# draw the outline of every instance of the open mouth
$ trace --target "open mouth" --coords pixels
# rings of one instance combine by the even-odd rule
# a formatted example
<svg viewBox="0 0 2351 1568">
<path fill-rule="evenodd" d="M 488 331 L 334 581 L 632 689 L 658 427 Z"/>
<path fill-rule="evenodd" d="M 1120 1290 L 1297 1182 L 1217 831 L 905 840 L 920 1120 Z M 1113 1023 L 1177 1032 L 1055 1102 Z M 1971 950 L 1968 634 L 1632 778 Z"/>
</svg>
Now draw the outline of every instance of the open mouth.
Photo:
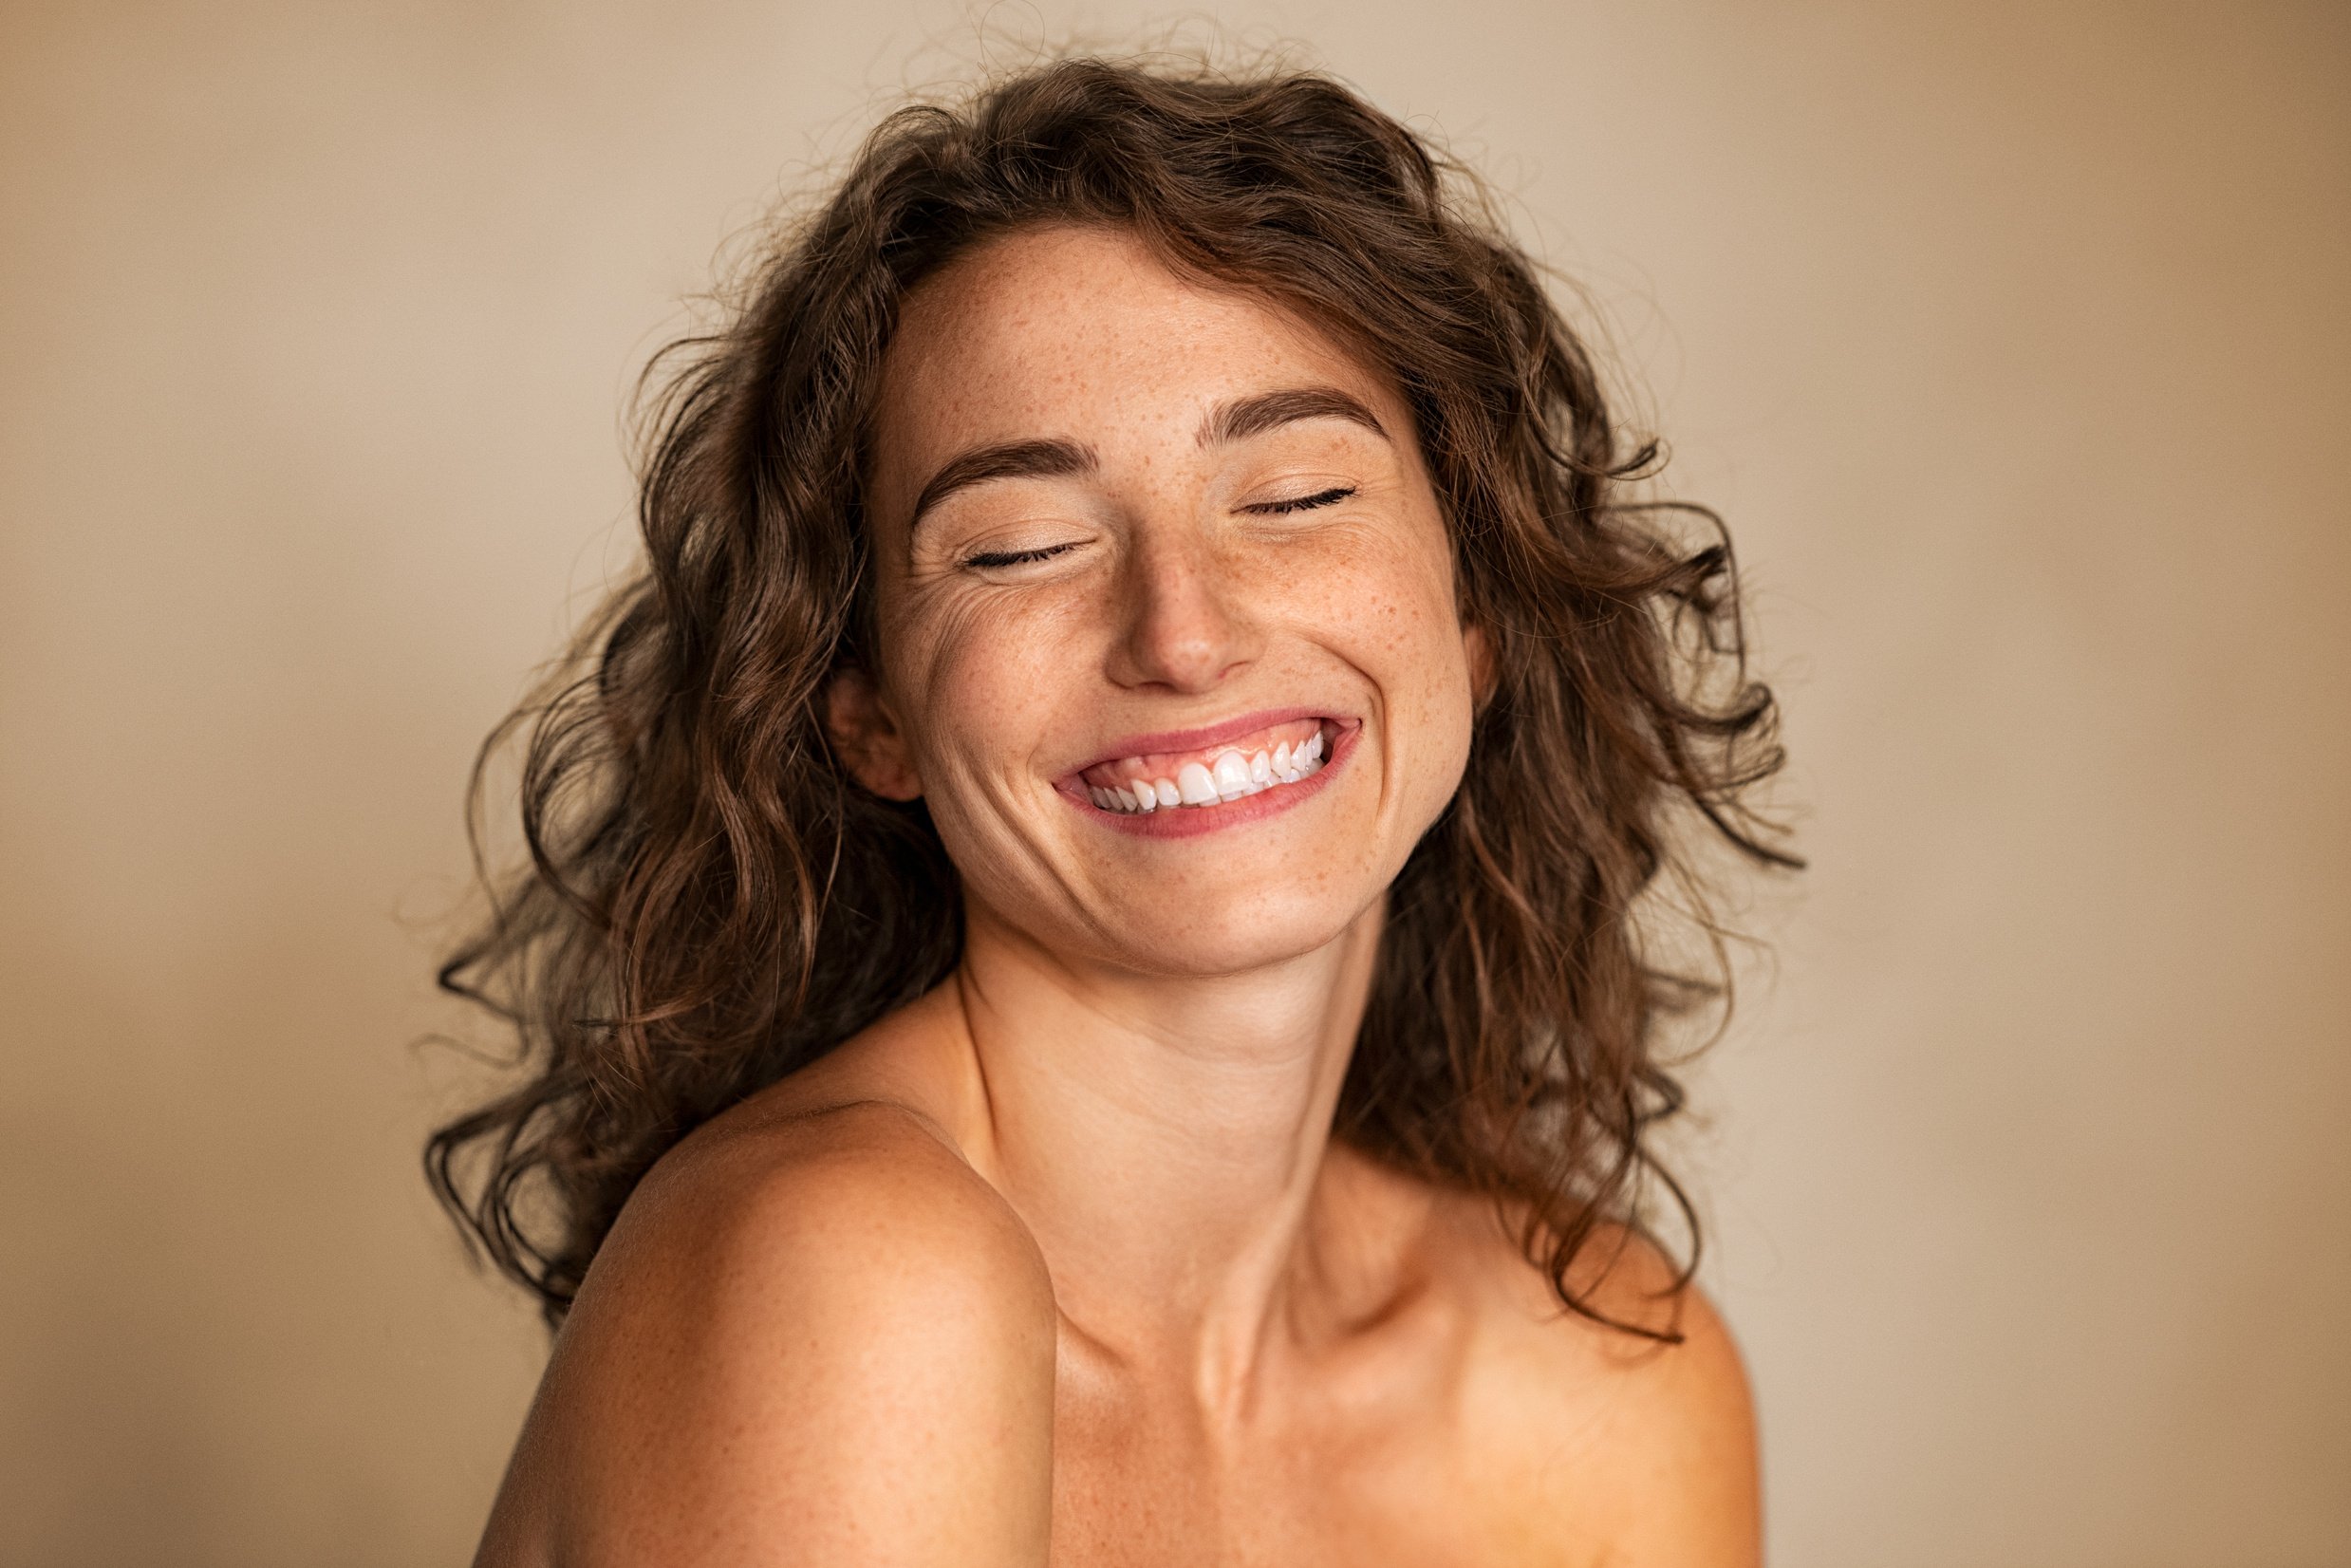
<svg viewBox="0 0 2351 1568">
<path fill-rule="evenodd" d="M 1320 772 L 1338 738 L 1339 723 L 1327 719 L 1304 718 L 1275 723 L 1204 747 L 1136 755 L 1091 766 L 1080 771 L 1075 784 L 1099 810 L 1118 814 L 1134 815 L 1166 811 L 1210 811 L 1254 795 L 1296 786 Z"/>
</svg>

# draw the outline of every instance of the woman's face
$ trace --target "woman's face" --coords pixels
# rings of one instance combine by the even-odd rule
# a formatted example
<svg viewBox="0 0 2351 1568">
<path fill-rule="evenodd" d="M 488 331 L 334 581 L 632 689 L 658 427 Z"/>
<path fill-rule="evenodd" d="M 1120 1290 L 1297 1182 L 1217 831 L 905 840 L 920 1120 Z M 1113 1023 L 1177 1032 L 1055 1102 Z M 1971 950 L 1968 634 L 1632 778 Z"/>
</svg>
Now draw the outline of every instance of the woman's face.
<svg viewBox="0 0 2351 1568">
<path fill-rule="evenodd" d="M 1254 297 L 1184 283 L 1119 231 L 1054 227 L 1017 233 L 959 259 L 912 292 L 886 364 L 867 494 L 878 565 L 880 688 L 836 687 L 832 720 L 862 777 L 885 794 L 922 793 L 974 904 L 1063 957 L 1162 974 L 1233 974 L 1326 944 L 1378 899 L 1462 779 L 1471 733 L 1473 644 L 1457 615 L 1450 542 L 1406 408 L 1385 379 L 1297 317 Z"/>
</svg>

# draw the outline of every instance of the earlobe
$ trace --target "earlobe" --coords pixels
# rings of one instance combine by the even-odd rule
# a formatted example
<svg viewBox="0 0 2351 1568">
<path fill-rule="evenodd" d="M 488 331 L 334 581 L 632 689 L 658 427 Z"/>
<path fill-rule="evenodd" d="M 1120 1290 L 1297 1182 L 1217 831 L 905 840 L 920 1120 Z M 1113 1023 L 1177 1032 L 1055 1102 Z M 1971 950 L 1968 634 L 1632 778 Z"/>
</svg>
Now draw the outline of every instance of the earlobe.
<svg viewBox="0 0 2351 1568">
<path fill-rule="evenodd" d="M 833 675 L 824 696 L 826 728 L 837 754 L 853 777 L 870 793 L 887 799 L 904 801 L 918 798 L 924 791 L 904 737 L 875 681 L 863 669 L 848 668 Z"/>
</svg>

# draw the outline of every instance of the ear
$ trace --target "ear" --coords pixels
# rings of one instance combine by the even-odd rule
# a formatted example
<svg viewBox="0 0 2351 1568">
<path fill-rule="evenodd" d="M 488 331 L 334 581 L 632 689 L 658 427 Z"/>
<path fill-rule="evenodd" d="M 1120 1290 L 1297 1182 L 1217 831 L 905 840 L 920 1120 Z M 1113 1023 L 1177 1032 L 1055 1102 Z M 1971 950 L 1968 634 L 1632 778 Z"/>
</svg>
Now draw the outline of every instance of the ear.
<svg viewBox="0 0 2351 1568">
<path fill-rule="evenodd" d="M 904 736 L 881 690 L 869 675 L 862 669 L 848 668 L 833 675 L 824 693 L 826 726 L 836 752 L 857 781 L 870 793 L 887 799 L 904 801 L 918 798 L 924 791 Z"/>
<path fill-rule="evenodd" d="M 1471 680 L 1474 710 L 1482 710 L 1493 696 L 1498 674 L 1492 639 L 1483 626 L 1475 623 L 1465 623 L 1463 637 Z"/>
</svg>

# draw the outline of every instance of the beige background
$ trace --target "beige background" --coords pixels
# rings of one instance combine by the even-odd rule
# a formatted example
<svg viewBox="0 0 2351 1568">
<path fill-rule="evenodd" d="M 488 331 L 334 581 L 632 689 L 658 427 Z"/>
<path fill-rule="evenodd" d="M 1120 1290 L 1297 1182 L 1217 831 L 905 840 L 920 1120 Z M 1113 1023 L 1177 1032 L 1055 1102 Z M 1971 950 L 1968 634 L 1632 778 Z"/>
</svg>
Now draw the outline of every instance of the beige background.
<svg viewBox="0 0 2351 1568">
<path fill-rule="evenodd" d="M 1717 1228 L 1707 1274 L 1746 1344 L 1762 1401 L 1776 1559 L 1796 1567 L 2351 1563 L 2351 852 L 2345 429 L 2351 409 L 2351 14 L 2340 7 L 1876 8 L 1269 1 L 1214 12 L 1242 41 L 1292 38 L 1484 166 L 1543 253 L 1589 282 L 1677 456 L 1675 484 L 1733 519 L 1785 698 L 1811 874 L 1748 900 L 1772 955 L 1752 964 L 1742 1020 L 1698 1076 L 1710 1125 L 1688 1148 Z M 728 236 L 862 128 L 881 96 L 980 54 L 969 12 L 932 4 L 671 4 L 9 6 L 0 28 L 0 1564 L 386 1565 L 462 1559 L 534 1376 L 537 1332 L 513 1295 L 469 1275 L 416 1177 L 416 1145 L 464 1074 L 409 1043 L 446 1018 L 426 985 L 435 928 L 462 892 L 457 793 L 471 748 L 628 547 L 620 397 Z M 1134 12 L 998 6 L 996 34 L 1134 33 Z"/>
</svg>

